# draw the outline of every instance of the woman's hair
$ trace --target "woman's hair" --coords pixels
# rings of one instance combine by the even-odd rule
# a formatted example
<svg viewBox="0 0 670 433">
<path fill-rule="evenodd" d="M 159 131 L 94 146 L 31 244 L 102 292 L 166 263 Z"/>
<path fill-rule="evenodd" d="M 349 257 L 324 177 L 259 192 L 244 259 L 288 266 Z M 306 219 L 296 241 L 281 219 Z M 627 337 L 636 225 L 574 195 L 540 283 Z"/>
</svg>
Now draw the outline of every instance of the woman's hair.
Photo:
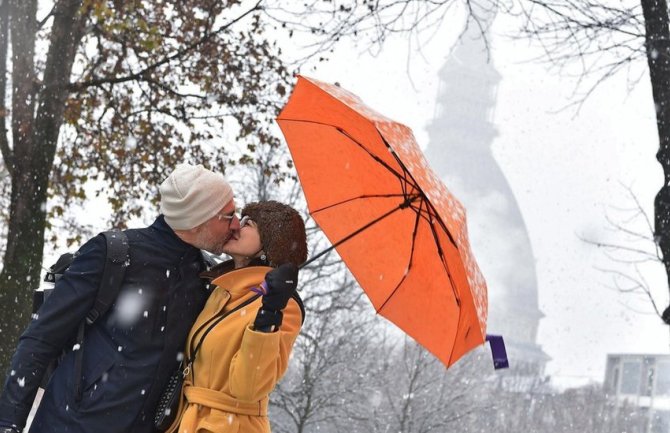
<svg viewBox="0 0 670 433">
<path fill-rule="evenodd" d="M 274 267 L 287 263 L 292 263 L 298 267 L 307 260 L 306 232 L 303 219 L 295 209 L 285 204 L 270 200 L 247 204 L 242 211 L 241 216 L 247 216 L 256 223 L 260 236 L 261 243 L 270 265 Z"/>
</svg>

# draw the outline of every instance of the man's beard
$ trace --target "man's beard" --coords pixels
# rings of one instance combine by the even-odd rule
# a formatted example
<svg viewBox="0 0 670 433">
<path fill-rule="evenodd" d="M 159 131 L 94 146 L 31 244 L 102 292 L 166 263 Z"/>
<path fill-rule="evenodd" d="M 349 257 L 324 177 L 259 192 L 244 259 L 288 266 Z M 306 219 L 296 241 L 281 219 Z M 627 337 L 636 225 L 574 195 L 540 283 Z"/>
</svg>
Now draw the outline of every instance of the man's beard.
<svg viewBox="0 0 670 433">
<path fill-rule="evenodd" d="M 198 248 L 209 252 L 213 254 L 218 255 L 223 254 L 224 246 L 230 238 L 230 230 L 225 237 L 217 239 L 211 232 L 211 231 L 206 224 L 197 232 L 195 241 L 194 246 Z"/>
</svg>

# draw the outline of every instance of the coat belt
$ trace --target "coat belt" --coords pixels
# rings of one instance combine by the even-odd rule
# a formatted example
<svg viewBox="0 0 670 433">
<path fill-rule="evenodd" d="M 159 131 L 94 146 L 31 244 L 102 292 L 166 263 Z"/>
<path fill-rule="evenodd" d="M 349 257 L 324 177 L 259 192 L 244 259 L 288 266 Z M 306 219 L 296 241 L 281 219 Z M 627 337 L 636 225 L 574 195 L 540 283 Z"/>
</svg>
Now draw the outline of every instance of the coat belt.
<svg viewBox="0 0 670 433">
<path fill-rule="evenodd" d="M 242 415 L 259 416 L 267 416 L 268 410 L 268 397 L 264 398 L 256 402 L 247 402 L 238 400 L 224 393 L 207 388 L 191 386 L 185 386 L 184 393 L 187 400 L 190 404 L 196 404 L 228 412 Z"/>
</svg>

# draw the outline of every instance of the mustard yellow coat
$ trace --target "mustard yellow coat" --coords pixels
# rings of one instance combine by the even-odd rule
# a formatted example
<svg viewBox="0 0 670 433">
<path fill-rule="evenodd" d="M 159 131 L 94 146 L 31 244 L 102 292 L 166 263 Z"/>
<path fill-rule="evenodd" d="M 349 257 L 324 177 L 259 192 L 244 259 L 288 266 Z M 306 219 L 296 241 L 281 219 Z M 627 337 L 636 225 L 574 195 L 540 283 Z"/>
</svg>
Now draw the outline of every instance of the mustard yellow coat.
<svg viewBox="0 0 670 433">
<path fill-rule="evenodd" d="M 269 395 L 286 370 L 293 345 L 300 330 L 302 318 L 300 308 L 295 300 L 291 299 L 284 310 L 282 325 L 278 331 L 267 333 L 253 331 L 252 325 L 261 303 L 260 298 L 222 320 L 207 336 L 194 361 L 192 371 L 185 379 L 179 414 L 169 432 L 192 433 L 216 432 L 270 433 L 270 426 L 267 416 Z M 214 280 L 215 288 L 189 334 L 185 355 L 187 360 L 207 327 L 207 322 L 222 312 L 227 312 L 256 294 L 249 289 L 260 284 L 271 267 L 255 266 L 232 271 Z"/>
</svg>

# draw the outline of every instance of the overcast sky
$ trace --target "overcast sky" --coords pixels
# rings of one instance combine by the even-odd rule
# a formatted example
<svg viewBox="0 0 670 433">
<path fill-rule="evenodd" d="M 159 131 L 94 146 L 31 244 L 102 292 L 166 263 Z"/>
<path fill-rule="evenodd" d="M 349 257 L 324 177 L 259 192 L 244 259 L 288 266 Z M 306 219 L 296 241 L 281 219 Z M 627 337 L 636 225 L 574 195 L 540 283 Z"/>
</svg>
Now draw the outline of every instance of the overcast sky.
<svg viewBox="0 0 670 433">
<path fill-rule="evenodd" d="M 515 194 L 528 229 L 536 262 L 540 308 L 546 316 L 540 324 L 539 342 L 552 358 L 547 370 L 561 384 L 578 383 L 588 380 L 602 381 L 607 353 L 668 353 L 669 332 L 655 316 L 651 315 L 648 301 L 643 297 L 620 293 L 613 288 L 611 276 L 599 269 L 625 269 L 606 257 L 604 251 L 580 240 L 579 236 L 595 240 L 618 241 L 621 236 L 607 228 L 606 215 L 621 221 L 631 215 L 616 210 L 634 206 L 623 186 L 630 187 L 651 217 L 653 198 L 662 182 L 662 171 L 655 159 L 657 141 L 650 87 L 646 76 L 630 91 L 629 80 L 647 72 L 640 67 L 607 82 L 589 98 L 580 110 L 559 110 L 571 101 L 574 79 L 548 72 L 546 67 L 529 61 L 537 52 L 525 42 L 515 42 L 499 34 L 511 31 L 513 24 L 509 19 L 497 17 L 492 40 L 492 60 L 502 77 L 498 93 L 495 120 L 499 135 L 491 148 Z M 439 71 L 460 28 L 451 22 L 445 24 L 431 40 L 422 44 L 422 53 L 408 47 L 407 41 L 400 38 L 391 39 L 379 55 L 373 56 L 352 45 L 342 45 L 329 62 L 302 69 L 302 73 L 325 81 L 338 82 L 380 112 L 411 127 L 422 147 L 429 141 L 425 128 L 434 116 Z M 662 267 L 653 265 L 643 269 L 645 279 L 655 288 L 660 309 L 669 302 Z M 491 233 L 494 242 L 505 242 L 505 233 Z"/>
</svg>

